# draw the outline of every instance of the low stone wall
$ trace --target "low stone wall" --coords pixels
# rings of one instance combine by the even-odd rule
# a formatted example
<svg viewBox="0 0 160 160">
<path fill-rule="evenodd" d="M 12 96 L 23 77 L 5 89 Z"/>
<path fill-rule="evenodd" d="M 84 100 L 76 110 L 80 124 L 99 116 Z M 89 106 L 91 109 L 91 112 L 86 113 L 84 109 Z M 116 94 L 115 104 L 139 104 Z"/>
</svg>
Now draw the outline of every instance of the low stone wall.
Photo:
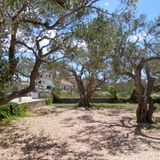
<svg viewBox="0 0 160 160">
<path fill-rule="evenodd" d="M 32 110 L 36 108 L 42 107 L 46 105 L 45 100 L 41 100 L 37 101 L 28 102 L 24 103 L 27 104 L 29 109 Z"/>
<path fill-rule="evenodd" d="M 124 103 L 128 101 L 125 99 L 120 98 L 118 101 L 119 102 L 115 102 L 115 100 L 111 98 L 92 98 L 92 101 L 90 102 L 94 103 Z M 45 106 L 46 104 L 45 99 L 36 101 L 29 102 L 25 102 L 25 104 L 27 104 L 29 108 L 30 109 L 32 110 L 33 109 Z M 78 98 L 60 98 L 59 101 L 55 102 L 58 103 L 63 103 L 67 104 L 78 103 L 80 99 Z"/>
<path fill-rule="evenodd" d="M 119 102 L 117 102 L 112 98 L 92 98 L 92 101 L 90 102 L 94 103 L 124 103 L 128 101 L 125 99 L 120 98 L 118 101 Z M 77 103 L 81 100 L 78 98 L 60 98 L 59 101 L 55 102 L 58 103 L 67 103 L 65 104 L 73 103 Z"/>
</svg>

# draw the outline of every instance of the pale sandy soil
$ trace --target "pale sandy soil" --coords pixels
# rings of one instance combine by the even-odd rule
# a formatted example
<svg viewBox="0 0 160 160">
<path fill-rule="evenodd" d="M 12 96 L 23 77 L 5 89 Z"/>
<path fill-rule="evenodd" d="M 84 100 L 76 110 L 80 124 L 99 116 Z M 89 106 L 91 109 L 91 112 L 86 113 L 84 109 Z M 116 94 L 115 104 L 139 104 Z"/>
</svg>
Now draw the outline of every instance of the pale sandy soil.
<svg viewBox="0 0 160 160">
<path fill-rule="evenodd" d="M 14 121 L 10 126 L 0 128 L 0 160 L 160 160 L 160 130 L 145 130 L 144 127 L 137 126 L 134 120 L 134 114 L 124 110 L 106 109 L 87 111 L 80 109 L 75 110 L 48 108 L 41 108 L 38 113 L 30 117 L 28 117 Z"/>
</svg>

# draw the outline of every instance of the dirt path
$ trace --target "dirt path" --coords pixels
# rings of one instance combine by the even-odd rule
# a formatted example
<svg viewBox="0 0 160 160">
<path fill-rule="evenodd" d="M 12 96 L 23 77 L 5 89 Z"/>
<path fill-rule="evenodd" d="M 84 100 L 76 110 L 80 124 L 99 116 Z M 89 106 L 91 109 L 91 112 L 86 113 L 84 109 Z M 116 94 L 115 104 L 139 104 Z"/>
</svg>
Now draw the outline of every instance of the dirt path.
<svg viewBox="0 0 160 160">
<path fill-rule="evenodd" d="M 14 121 L 9 127 L 0 128 L 0 160 L 160 160 L 160 132 L 153 130 L 146 130 L 141 127 L 138 127 L 134 121 L 134 114 L 121 110 L 108 109 L 87 111 L 81 109 L 75 110 L 48 108 L 43 108 L 39 110 L 38 115 L 21 119 Z"/>
</svg>

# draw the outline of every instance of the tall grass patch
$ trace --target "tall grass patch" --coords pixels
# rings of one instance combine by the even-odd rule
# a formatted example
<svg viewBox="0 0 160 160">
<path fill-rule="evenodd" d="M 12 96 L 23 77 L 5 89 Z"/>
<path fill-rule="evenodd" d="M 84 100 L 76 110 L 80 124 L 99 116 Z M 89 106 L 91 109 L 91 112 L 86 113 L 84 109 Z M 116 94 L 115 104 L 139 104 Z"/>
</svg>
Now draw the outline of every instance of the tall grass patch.
<svg viewBox="0 0 160 160">
<path fill-rule="evenodd" d="M 8 103 L 4 105 L 0 106 L 0 124 L 3 124 L 5 122 L 7 123 L 11 121 L 11 120 L 16 118 L 17 117 L 23 117 L 27 115 L 28 113 L 28 109 L 27 104 L 19 104 L 11 102 Z"/>
</svg>

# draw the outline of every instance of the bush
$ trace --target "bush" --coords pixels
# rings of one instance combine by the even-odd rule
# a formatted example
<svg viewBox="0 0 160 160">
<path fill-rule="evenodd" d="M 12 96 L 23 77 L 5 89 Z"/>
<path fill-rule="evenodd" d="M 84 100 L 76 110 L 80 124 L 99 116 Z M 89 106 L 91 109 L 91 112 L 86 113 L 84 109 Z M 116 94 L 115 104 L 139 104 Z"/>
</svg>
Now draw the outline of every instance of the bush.
<svg viewBox="0 0 160 160">
<path fill-rule="evenodd" d="M 28 107 L 27 104 L 19 104 L 15 109 L 14 107 L 14 112 L 15 116 L 22 116 L 26 115 L 27 111 L 28 111 Z"/>
<path fill-rule="evenodd" d="M 115 86 L 110 86 L 109 88 L 108 86 L 108 91 L 110 94 L 110 98 L 111 98 L 115 101 L 113 102 L 117 102 L 118 101 L 117 92 L 115 88 L 113 87 Z"/>
<path fill-rule="evenodd" d="M 26 114 L 27 110 L 27 105 L 25 104 L 19 104 L 11 102 L 8 102 L 10 103 L 0 106 L 0 121 L 3 121 L 1 120 L 6 119 L 10 117 L 17 116 L 22 116 Z"/>
<path fill-rule="evenodd" d="M 128 100 L 130 102 L 136 103 L 137 101 L 136 93 L 136 89 L 133 89 L 130 96 Z"/>
<path fill-rule="evenodd" d="M 160 96 L 155 94 L 153 95 L 152 96 L 154 103 L 156 103 L 160 104 Z"/>
<path fill-rule="evenodd" d="M 55 86 L 52 90 L 51 94 L 52 98 L 52 102 L 57 102 L 60 98 L 60 89 L 58 85 L 56 88 Z"/>
<path fill-rule="evenodd" d="M 49 98 L 45 100 L 45 104 L 47 105 L 51 105 L 52 103 L 52 98 Z"/>
</svg>

